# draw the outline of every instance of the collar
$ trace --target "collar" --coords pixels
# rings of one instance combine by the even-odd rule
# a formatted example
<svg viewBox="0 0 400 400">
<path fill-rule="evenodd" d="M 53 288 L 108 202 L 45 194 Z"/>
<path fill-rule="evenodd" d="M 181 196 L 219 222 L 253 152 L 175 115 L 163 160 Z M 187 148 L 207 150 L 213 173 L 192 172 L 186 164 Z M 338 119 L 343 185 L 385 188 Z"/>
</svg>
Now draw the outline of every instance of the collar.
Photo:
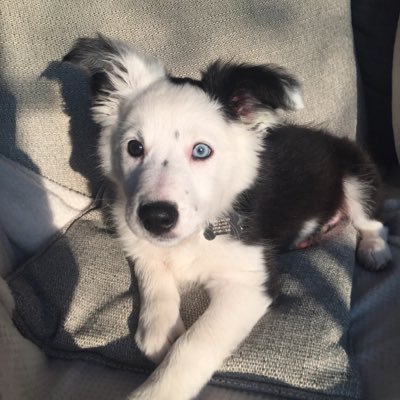
<svg viewBox="0 0 400 400">
<path fill-rule="evenodd" d="M 204 237 L 208 240 L 214 240 L 217 235 L 230 235 L 239 240 L 243 231 L 243 217 L 235 211 L 230 212 L 232 213 L 225 214 L 210 223 L 204 231 Z"/>
</svg>

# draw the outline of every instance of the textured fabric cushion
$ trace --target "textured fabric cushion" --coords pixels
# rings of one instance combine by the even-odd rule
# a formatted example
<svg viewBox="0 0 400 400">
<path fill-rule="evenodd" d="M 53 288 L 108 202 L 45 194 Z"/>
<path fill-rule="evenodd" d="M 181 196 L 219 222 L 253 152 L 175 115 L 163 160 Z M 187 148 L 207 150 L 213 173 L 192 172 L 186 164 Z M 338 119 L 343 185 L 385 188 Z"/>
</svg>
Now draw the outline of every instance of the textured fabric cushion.
<svg viewBox="0 0 400 400">
<path fill-rule="evenodd" d="M 258 323 L 250 335 L 240 347 L 225 363 L 213 380 L 215 384 L 255 391 L 259 393 L 282 396 L 288 399 L 323 399 L 332 398 L 355 399 L 360 397 L 358 376 L 353 364 L 348 339 L 350 297 L 354 260 L 355 231 L 348 226 L 330 233 L 331 238 L 320 246 L 304 251 L 295 251 L 282 255 L 283 293 L 278 304 Z M 14 273 L 9 279 L 17 305 L 14 321 L 21 331 L 49 355 L 63 358 L 89 360 L 120 368 L 138 371 L 150 371 L 154 366 L 143 358 L 134 343 L 133 334 L 136 328 L 139 303 L 134 276 L 117 243 L 102 225 L 100 211 L 92 210 L 75 222 L 46 249 Z M 184 292 L 182 315 L 186 325 L 190 326 L 207 305 L 207 297 L 199 290 Z"/>
<path fill-rule="evenodd" d="M 357 115 L 352 33 L 350 19 L 350 2 L 341 0 L 236 0 L 213 0 L 198 2 L 171 0 L 163 2 L 155 1 L 101 0 L 93 2 L 76 2 L 60 0 L 3 0 L 1 4 L 0 25 L 0 125 L 1 136 L 0 152 L 51 179 L 70 188 L 85 193 L 95 191 L 98 186 L 95 155 L 96 129 L 90 121 L 88 110 L 88 88 L 81 74 L 57 63 L 67 51 L 78 36 L 93 35 L 98 32 L 127 41 L 162 59 L 173 73 L 179 75 L 194 75 L 209 62 L 220 57 L 250 62 L 271 62 L 283 65 L 299 76 L 304 83 L 306 109 L 295 115 L 299 121 L 321 123 L 342 135 L 354 136 Z"/>
</svg>

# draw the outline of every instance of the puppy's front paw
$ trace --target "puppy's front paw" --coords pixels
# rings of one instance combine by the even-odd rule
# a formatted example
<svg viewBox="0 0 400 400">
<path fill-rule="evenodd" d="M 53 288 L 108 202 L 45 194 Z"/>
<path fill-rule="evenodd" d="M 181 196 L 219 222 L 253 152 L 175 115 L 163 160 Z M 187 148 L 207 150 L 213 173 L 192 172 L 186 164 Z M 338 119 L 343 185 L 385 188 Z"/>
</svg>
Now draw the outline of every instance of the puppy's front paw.
<svg viewBox="0 0 400 400">
<path fill-rule="evenodd" d="M 160 363 L 168 351 L 177 338 L 185 332 L 185 327 L 179 313 L 179 308 L 175 306 L 168 306 L 164 304 L 155 304 L 150 308 L 145 309 L 140 315 L 138 328 L 135 335 L 135 339 L 138 347 L 149 359 L 156 363 Z"/>
<path fill-rule="evenodd" d="M 358 245 L 357 254 L 359 262 L 366 268 L 373 271 L 377 271 L 382 269 L 392 260 L 392 255 L 389 247 L 387 243 L 383 238 L 379 237 L 368 237 L 366 238 L 362 238 Z"/>
</svg>

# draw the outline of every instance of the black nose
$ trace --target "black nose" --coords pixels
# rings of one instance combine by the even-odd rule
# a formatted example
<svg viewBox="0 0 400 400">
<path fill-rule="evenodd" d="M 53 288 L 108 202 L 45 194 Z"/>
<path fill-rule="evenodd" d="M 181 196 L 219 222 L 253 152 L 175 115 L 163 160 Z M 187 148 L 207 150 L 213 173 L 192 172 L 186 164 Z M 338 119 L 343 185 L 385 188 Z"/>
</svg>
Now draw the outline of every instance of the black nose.
<svg viewBox="0 0 400 400">
<path fill-rule="evenodd" d="M 173 203 L 165 202 L 159 201 L 161 202 L 154 202 L 140 205 L 138 209 L 138 214 L 139 218 L 146 230 L 155 235 L 161 235 L 171 230 L 176 224 L 178 217 L 178 212 L 176 207 Z"/>
</svg>

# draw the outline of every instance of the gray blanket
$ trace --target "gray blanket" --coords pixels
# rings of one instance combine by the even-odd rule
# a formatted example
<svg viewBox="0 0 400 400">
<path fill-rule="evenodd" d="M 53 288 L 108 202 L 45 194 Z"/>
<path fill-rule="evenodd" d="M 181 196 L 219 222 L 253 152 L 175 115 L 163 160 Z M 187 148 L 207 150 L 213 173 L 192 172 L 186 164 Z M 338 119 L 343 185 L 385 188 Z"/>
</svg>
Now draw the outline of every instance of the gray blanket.
<svg viewBox="0 0 400 400">
<path fill-rule="evenodd" d="M 319 246 L 305 251 L 296 251 L 285 254 L 281 257 L 283 292 L 278 302 L 256 326 L 251 334 L 215 375 L 213 383 L 227 387 L 246 389 L 267 395 L 278 395 L 293 399 L 319 399 L 332 398 L 355 399 L 360 397 L 359 379 L 351 358 L 351 348 L 348 340 L 351 289 L 354 261 L 355 232 L 349 225 L 338 228 L 330 233 L 330 238 Z M 139 304 L 135 278 L 117 243 L 103 225 L 100 210 L 91 210 L 76 221 L 48 247 L 14 273 L 8 281 L 13 291 L 17 306 L 14 321 L 24 335 L 53 357 L 94 361 L 108 366 L 148 373 L 154 366 L 141 355 L 132 338 L 136 327 Z M 184 294 L 182 314 L 186 325 L 190 326 L 207 305 L 207 299 L 201 291 L 192 290 Z"/>
</svg>

